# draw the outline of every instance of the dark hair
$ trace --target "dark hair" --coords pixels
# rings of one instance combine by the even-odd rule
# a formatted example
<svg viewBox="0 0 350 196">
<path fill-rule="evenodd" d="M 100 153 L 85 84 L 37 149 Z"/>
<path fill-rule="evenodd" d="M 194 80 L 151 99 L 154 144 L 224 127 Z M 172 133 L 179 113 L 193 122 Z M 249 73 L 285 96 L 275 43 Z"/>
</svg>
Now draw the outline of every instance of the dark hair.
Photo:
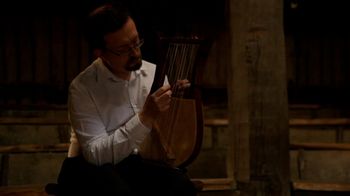
<svg viewBox="0 0 350 196">
<path fill-rule="evenodd" d="M 121 4 L 105 4 L 98 7 L 91 12 L 88 17 L 85 23 L 85 35 L 88 42 L 90 46 L 94 49 L 98 48 L 104 50 L 105 46 L 104 36 L 109 33 L 114 32 L 122 28 L 127 21 L 129 17 L 131 17 L 129 12 L 127 8 Z"/>
</svg>

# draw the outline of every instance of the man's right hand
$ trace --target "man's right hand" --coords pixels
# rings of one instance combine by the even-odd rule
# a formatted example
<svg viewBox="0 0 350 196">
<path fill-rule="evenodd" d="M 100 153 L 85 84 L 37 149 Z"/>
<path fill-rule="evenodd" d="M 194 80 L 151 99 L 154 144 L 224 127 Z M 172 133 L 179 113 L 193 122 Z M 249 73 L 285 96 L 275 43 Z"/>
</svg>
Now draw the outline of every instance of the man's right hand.
<svg viewBox="0 0 350 196">
<path fill-rule="evenodd" d="M 165 111 L 169 109 L 171 100 L 171 93 L 172 95 L 171 86 L 169 85 L 164 85 L 152 94 L 147 97 L 144 105 L 142 110 L 139 114 L 140 121 L 146 126 L 150 128 L 152 128 L 153 124 L 157 118 L 160 113 Z"/>
</svg>

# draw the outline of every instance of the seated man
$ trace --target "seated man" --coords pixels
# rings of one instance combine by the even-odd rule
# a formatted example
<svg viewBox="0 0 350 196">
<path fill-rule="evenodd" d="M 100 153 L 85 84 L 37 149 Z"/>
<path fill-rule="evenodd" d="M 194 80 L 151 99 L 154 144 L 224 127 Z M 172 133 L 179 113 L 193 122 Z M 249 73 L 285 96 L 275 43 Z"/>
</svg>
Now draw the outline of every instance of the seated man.
<svg viewBox="0 0 350 196">
<path fill-rule="evenodd" d="M 140 38 L 135 24 L 126 8 L 107 4 L 96 8 L 89 16 L 86 28 L 87 39 L 97 58 L 71 82 L 68 100 L 69 119 L 72 127 L 71 142 L 68 157 L 64 162 L 58 180 L 58 188 L 57 195 L 148 195 L 177 196 L 196 196 L 196 191 L 190 180 L 183 171 L 164 164 L 160 165 L 155 165 L 146 161 L 138 154 L 138 150 L 145 137 L 151 132 L 158 115 L 169 108 L 172 93 L 170 85 L 166 84 L 160 88 L 153 94 L 149 94 L 155 73 L 155 64 L 142 60 L 140 48 L 144 42 Z"/>
</svg>

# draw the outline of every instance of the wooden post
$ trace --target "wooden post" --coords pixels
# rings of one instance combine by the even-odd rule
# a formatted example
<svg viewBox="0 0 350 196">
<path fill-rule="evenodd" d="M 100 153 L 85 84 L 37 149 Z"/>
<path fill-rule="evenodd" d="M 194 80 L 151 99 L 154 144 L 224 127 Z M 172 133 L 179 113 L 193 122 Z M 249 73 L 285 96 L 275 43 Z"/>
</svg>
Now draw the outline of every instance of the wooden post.
<svg viewBox="0 0 350 196">
<path fill-rule="evenodd" d="M 231 51 L 231 64 L 228 68 L 229 130 L 234 141 L 229 152 L 229 162 L 228 167 L 229 177 L 236 179 L 237 188 L 242 195 L 254 195 L 285 196 L 290 195 L 289 150 L 288 115 L 287 84 L 283 22 L 283 0 L 229 0 L 229 7 Z"/>
</svg>

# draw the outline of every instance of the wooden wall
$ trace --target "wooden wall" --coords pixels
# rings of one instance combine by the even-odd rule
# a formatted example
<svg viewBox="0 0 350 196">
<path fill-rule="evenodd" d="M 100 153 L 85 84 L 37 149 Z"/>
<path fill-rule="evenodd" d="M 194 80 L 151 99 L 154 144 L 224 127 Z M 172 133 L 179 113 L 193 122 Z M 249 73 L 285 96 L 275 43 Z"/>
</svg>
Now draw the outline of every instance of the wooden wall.
<svg viewBox="0 0 350 196">
<path fill-rule="evenodd" d="M 0 104 L 13 106 L 17 105 L 46 104 L 65 104 L 68 85 L 75 76 L 91 62 L 92 56 L 89 47 L 83 37 L 81 24 L 91 7 L 99 4 L 104 1 L 82 0 L 73 1 L 63 0 L 55 0 L 43 2 L 37 0 L 31 1 L 18 0 L 10 2 L 3 3 L 0 21 L 1 30 L 0 45 Z M 210 36 L 223 26 L 224 17 L 224 0 L 217 1 L 215 5 L 195 0 L 187 2 L 183 0 L 173 1 L 148 0 L 149 1 L 135 0 L 126 1 L 138 25 L 141 36 L 145 37 L 146 42 L 142 49 L 145 60 L 154 61 L 154 37 L 157 32 L 161 32 L 171 35 L 197 33 L 205 34 Z"/>
<path fill-rule="evenodd" d="M 103 1 L 81 0 L 72 1 L 64 0 L 40 1 L 36 0 L 32 1 L 18 0 L 4 3 L 1 7 L 0 23 L 1 27 L 0 36 L 0 104 L 7 105 L 46 103 L 64 104 L 66 100 L 66 92 L 69 83 L 78 72 L 88 65 L 91 60 L 91 53 L 82 36 L 81 25 L 82 18 L 92 6 Z M 289 102 L 295 102 L 346 103 L 350 96 L 350 65 L 350 34 L 346 29 L 348 14 L 343 2 L 339 0 L 328 2 L 324 0 L 285 0 L 285 24 L 289 96 Z M 132 10 L 139 26 L 139 30 L 146 40 L 143 50 L 145 59 L 152 61 L 154 57 L 153 39 L 155 31 L 162 31 L 170 34 L 194 32 L 207 35 L 213 38 L 213 44 L 203 74 L 203 92 L 208 100 L 225 102 L 226 92 L 226 69 L 229 65 L 231 56 L 227 53 L 230 49 L 229 36 L 227 26 L 227 0 L 207 2 L 196 0 L 187 1 L 183 0 L 173 1 L 149 0 L 133 0 L 128 2 L 132 6 Z"/>
<path fill-rule="evenodd" d="M 63 4 L 59 1 L 48 1 L 40 6 L 38 1 L 16 1 L 4 3 L 3 9 L 0 19 L 1 30 L 0 45 L 0 90 L 1 92 L 0 103 L 5 104 L 25 104 L 48 103 L 62 103 L 66 101 L 65 93 L 67 86 L 72 79 L 80 70 L 86 66 L 89 60 L 89 50 L 87 45 L 81 34 L 80 22 L 84 7 L 79 8 L 80 12 L 76 12 L 76 8 L 80 7 L 79 1 L 74 4 Z"/>
<path fill-rule="evenodd" d="M 331 1 L 319 0 L 309 0 L 305 1 L 299 0 L 287 0 L 285 3 L 285 29 L 287 44 L 288 84 L 291 101 L 302 102 L 339 103 L 344 104 L 348 104 L 350 88 L 350 34 L 347 26 L 348 24 L 349 12 L 344 1 L 338 0 Z"/>
</svg>

